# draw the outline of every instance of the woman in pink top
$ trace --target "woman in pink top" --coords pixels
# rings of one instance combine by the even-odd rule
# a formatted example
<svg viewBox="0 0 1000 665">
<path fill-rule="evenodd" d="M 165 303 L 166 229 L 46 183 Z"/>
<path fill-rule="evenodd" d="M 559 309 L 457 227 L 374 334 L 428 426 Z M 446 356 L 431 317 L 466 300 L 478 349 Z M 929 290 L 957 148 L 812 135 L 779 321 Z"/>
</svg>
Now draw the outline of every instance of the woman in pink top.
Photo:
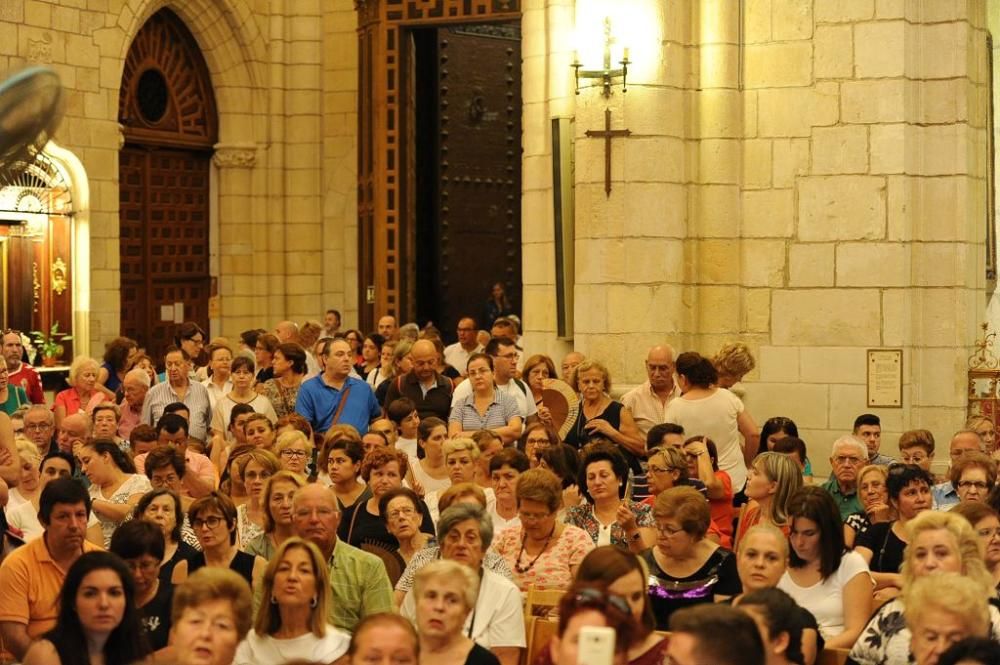
<svg viewBox="0 0 1000 665">
<path fill-rule="evenodd" d="M 68 372 L 68 381 L 71 387 L 60 392 L 56 395 L 53 408 L 57 430 L 65 417 L 83 411 L 88 413 L 93 406 L 107 399 L 106 395 L 98 389 L 98 377 L 100 366 L 96 360 L 87 356 L 78 356 L 73 361 Z"/>
</svg>

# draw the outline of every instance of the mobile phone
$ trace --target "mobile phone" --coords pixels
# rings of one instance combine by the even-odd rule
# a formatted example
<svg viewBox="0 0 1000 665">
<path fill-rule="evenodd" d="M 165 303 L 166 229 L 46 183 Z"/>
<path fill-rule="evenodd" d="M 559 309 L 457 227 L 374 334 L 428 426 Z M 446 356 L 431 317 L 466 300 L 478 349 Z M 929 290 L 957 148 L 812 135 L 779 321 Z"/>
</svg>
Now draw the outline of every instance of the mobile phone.
<svg viewBox="0 0 1000 665">
<path fill-rule="evenodd" d="M 613 628 L 604 626 L 585 626 L 580 629 L 578 648 L 577 665 L 613 665 L 615 652 L 615 644 L 616 636 Z"/>
</svg>

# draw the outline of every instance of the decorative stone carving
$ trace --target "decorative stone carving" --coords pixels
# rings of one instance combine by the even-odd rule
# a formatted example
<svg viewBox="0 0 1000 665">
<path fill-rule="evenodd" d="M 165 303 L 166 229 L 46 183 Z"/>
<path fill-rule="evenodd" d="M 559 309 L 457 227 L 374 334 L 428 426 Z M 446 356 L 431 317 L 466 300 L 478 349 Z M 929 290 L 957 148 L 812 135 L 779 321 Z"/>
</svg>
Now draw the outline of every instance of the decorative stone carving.
<svg viewBox="0 0 1000 665">
<path fill-rule="evenodd" d="M 27 59 L 29 62 L 47 64 L 52 62 L 52 36 L 48 33 L 43 33 L 42 38 L 38 40 L 28 39 L 28 48 Z"/>
<path fill-rule="evenodd" d="M 236 168 L 251 169 L 256 165 L 256 147 L 250 146 L 227 146 L 217 145 L 215 153 L 213 157 L 213 163 L 220 169 Z"/>
</svg>

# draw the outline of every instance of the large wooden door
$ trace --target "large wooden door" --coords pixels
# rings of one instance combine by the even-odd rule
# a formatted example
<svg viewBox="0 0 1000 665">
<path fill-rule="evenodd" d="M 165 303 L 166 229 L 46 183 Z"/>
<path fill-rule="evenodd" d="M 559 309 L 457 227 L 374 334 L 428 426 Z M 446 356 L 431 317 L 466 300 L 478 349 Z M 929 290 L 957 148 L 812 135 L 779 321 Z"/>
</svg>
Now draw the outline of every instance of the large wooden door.
<svg viewBox="0 0 1000 665">
<path fill-rule="evenodd" d="M 417 166 L 415 175 L 417 320 L 432 320 L 447 335 L 452 335 L 461 316 L 474 315 L 482 328 L 490 326 L 481 317 L 492 283 L 503 282 L 515 305 L 520 305 L 521 271 L 520 195 L 521 189 L 521 65 L 519 26 L 518 22 L 443 27 L 429 30 L 433 37 L 415 35 L 418 81 L 416 99 Z"/>
<path fill-rule="evenodd" d="M 137 340 L 157 360 L 174 336 L 175 320 L 194 321 L 208 330 L 208 301 L 212 294 L 209 263 L 210 167 L 213 146 L 217 140 L 217 122 L 214 97 L 205 61 L 194 38 L 175 14 L 163 9 L 151 17 L 137 35 L 128 53 L 122 84 L 119 117 L 125 128 L 126 143 L 120 154 L 120 199 L 121 333 Z"/>
</svg>

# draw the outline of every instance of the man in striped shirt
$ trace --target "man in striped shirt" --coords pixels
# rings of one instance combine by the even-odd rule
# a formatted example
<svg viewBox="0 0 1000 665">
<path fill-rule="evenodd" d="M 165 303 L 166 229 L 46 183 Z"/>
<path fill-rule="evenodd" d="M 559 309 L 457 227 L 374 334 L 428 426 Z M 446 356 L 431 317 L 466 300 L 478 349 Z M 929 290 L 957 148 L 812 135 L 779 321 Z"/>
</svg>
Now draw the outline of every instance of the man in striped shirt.
<svg viewBox="0 0 1000 665">
<path fill-rule="evenodd" d="M 190 358 L 186 352 L 175 347 L 168 347 L 165 358 L 167 381 L 157 384 L 150 389 L 143 404 L 141 422 L 149 425 L 155 426 L 167 405 L 176 402 L 180 402 L 186 405 L 190 411 L 189 430 L 190 437 L 202 442 L 207 441 L 207 434 L 211 416 L 210 398 L 207 389 L 199 383 L 190 381 Z"/>
</svg>

